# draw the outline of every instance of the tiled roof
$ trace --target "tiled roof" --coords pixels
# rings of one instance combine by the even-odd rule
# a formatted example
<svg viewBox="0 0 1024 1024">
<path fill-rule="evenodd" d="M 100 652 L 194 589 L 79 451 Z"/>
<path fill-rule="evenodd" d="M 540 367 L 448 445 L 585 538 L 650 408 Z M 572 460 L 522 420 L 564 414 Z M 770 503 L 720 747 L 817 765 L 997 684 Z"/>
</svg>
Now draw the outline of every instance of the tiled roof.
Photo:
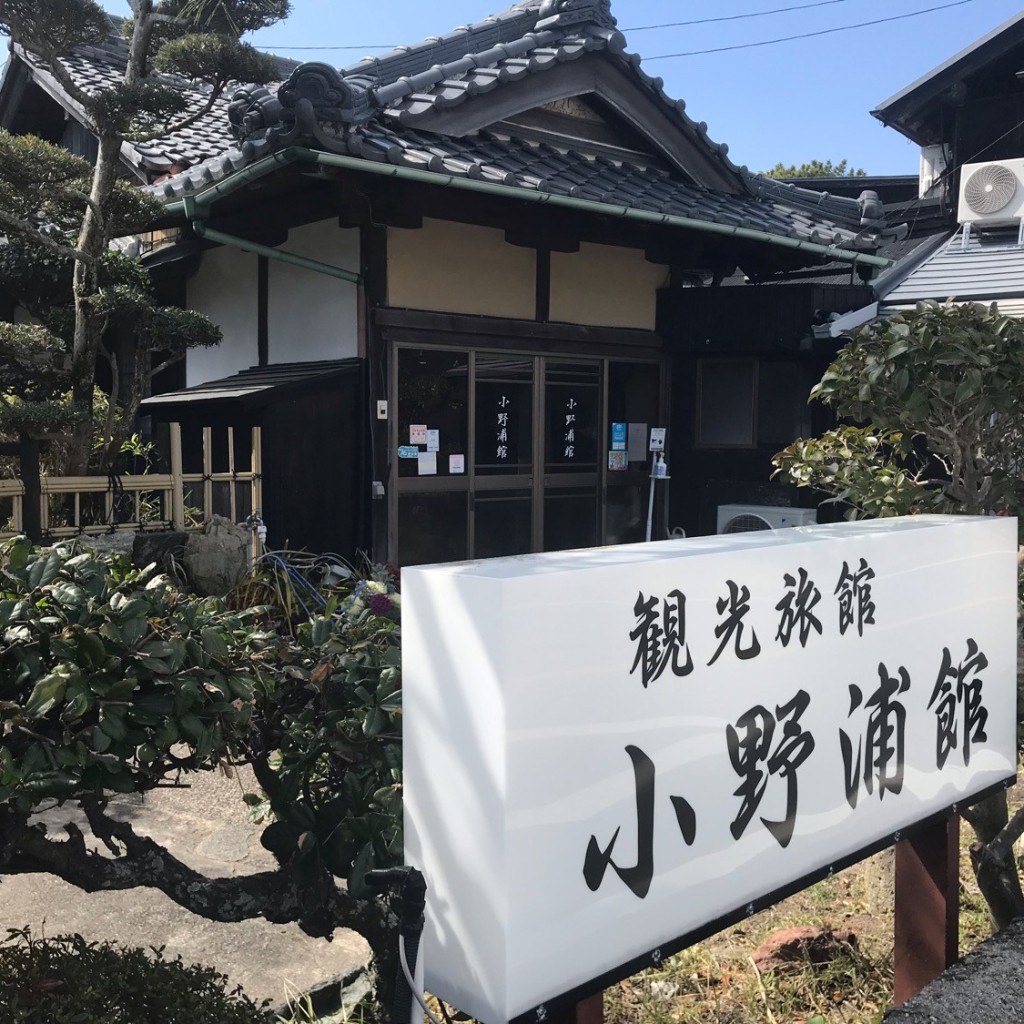
<svg viewBox="0 0 1024 1024">
<path fill-rule="evenodd" d="M 1024 298 L 1024 249 L 1018 245 L 1017 229 L 983 235 L 972 232 L 965 249 L 961 231 L 939 247 L 913 270 L 888 291 L 882 290 L 883 309 L 928 299 L 943 301 L 950 298 L 974 301 L 991 301 Z M 895 275 L 898 267 L 889 272 Z"/>
<path fill-rule="evenodd" d="M 132 163 L 154 173 L 185 169 L 227 152 L 237 144 L 230 131 L 227 113 L 230 91 L 215 102 L 211 110 L 193 125 L 155 140 L 134 144 L 126 148 L 126 154 Z M 104 43 L 78 47 L 61 61 L 78 87 L 89 95 L 117 86 L 122 80 L 128 57 L 128 44 L 119 34 L 112 34 Z M 184 79 L 167 77 L 187 99 L 187 109 L 183 115 L 199 110 L 208 103 L 209 93 Z M 19 48 L 18 53 L 32 65 L 35 77 L 49 87 L 52 92 L 62 95 L 62 90 L 43 63 L 39 59 Z M 281 80 L 285 79 L 299 66 L 298 62 L 276 57 Z"/>
<path fill-rule="evenodd" d="M 523 0 L 506 11 L 424 42 L 360 61 L 338 72 L 322 64 L 281 65 L 292 77 L 279 89 L 241 91 L 230 105 L 221 99 L 198 124 L 168 137 L 135 146 L 130 158 L 153 175 L 172 174 L 153 189 L 161 198 L 173 199 L 197 192 L 283 145 L 306 145 L 369 160 L 489 181 L 517 188 L 746 227 L 817 242 L 872 249 L 880 242 L 879 204 L 819 192 L 752 174 L 728 161 L 727 148 L 708 139 L 707 126 L 688 117 L 683 103 L 666 96 L 661 79 L 645 75 L 637 55 L 626 53 L 607 0 Z M 728 186 L 718 190 L 694 183 L 681 168 L 667 173 L 662 161 L 625 152 L 611 160 L 579 139 L 556 147 L 518 136 L 511 125 L 449 134 L 425 129 L 439 113 L 457 109 L 479 95 L 535 79 L 551 70 L 602 51 L 666 112 L 688 143 Z M 122 42 L 99 48 L 82 48 L 67 62 L 68 69 L 83 88 L 94 89 L 112 83 L 127 54 Z M 182 82 L 194 105 L 206 100 L 200 92 Z"/>
<path fill-rule="evenodd" d="M 346 136 L 346 153 L 364 159 L 607 204 L 751 228 L 826 244 L 849 242 L 853 232 L 848 224 L 827 218 L 825 205 L 816 206 L 807 196 L 765 189 L 761 199 L 705 191 L 650 165 L 583 155 L 488 130 L 460 139 L 372 122 L 353 128 Z M 153 190 L 168 201 L 198 192 L 270 151 L 265 141 L 244 145 L 242 149 L 157 185 Z"/>
<path fill-rule="evenodd" d="M 314 383 L 319 384 L 344 374 L 359 371 L 360 360 L 350 359 L 291 363 L 252 367 L 227 377 L 207 382 L 175 392 L 161 394 L 143 400 L 142 404 L 145 414 L 158 414 L 183 407 L 213 402 L 242 404 L 248 406 L 263 406 L 293 388 L 305 388 Z"/>
</svg>

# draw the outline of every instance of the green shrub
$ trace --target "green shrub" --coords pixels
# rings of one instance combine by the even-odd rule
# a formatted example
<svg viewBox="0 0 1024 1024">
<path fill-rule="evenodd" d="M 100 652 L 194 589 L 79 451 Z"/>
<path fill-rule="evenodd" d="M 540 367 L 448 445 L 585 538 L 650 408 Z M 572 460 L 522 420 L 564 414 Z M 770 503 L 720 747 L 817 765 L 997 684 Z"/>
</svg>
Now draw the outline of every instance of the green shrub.
<svg viewBox="0 0 1024 1024">
<path fill-rule="evenodd" d="M 261 637 L 252 630 L 252 612 L 226 613 L 218 602 L 187 597 L 151 570 L 135 570 L 122 560 L 75 553 L 69 545 L 36 550 L 22 537 L 0 546 L 0 785 L 0 804 L 11 802 L 22 815 L 46 799 L 145 791 L 173 770 L 212 768 L 219 758 L 244 746 L 251 733 L 254 702 L 272 686 L 271 673 L 261 671 L 253 646 Z"/>
<path fill-rule="evenodd" d="M 324 865 L 336 876 L 346 878 L 350 893 L 360 897 L 368 895 L 364 882 L 366 871 L 401 863 L 403 850 L 402 829 L 401 664 L 400 598 L 390 582 L 359 580 L 352 592 L 334 595 L 325 610 L 297 629 L 295 638 L 283 639 L 272 657 L 264 656 L 278 680 L 268 696 L 258 701 L 263 731 L 279 737 L 273 763 L 276 772 L 274 792 L 247 798 L 254 807 L 253 820 L 273 817 L 261 840 L 281 861 L 306 858 Z"/>
<path fill-rule="evenodd" d="M 238 990 L 228 990 L 226 977 L 211 968 L 165 959 L 161 949 L 147 950 L 86 941 L 79 934 L 35 939 L 26 931 L 10 930 L 6 941 L 0 943 L 0 1019 L 6 1024 L 211 1024 L 273 1024 L 274 1017 Z"/>
</svg>

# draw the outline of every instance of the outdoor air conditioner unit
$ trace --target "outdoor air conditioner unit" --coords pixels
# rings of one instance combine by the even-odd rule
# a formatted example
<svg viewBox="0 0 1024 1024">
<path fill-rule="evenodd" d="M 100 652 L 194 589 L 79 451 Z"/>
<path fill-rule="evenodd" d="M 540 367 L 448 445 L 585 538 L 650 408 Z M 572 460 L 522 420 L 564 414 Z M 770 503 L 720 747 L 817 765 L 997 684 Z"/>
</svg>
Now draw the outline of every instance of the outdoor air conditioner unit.
<svg viewBox="0 0 1024 1024">
<path fill-rule="evenodd" d="M 1017 159 L 965 165 L 961 169 L 958 221 L 962 224 L 993 227 L 1019 224 L 1024 218 L 1024 159 Z"/>
<path fill-rule="evenodd" d="M 735 504 L 718 506 L 717 534 L 731 534 L 810 525 L 816 524 L 816 510 L 810 509 L 774 506 Z"/>
</svg>

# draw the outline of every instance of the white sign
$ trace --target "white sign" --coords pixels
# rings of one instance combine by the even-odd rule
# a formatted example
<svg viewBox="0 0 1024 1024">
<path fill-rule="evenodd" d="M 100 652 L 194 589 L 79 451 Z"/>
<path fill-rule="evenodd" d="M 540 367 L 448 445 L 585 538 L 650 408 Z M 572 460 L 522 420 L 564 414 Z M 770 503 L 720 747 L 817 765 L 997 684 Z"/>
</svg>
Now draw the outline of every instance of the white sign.
<svg viewBox="0 0 1024 1024">
<path fill-rule="evenodd" d="M 412 424 L 409 429 L 410 431 L 410 445 L 424 445 L 428 443 L 428 428 L 426 424 Z"/>
<path fill-rule="evenodd" d="M 1015 776 L 1016 520 L 922 516 L 405 569 L 402 579 L 406 859 L 426 875 L 428 912 L 424 941 L 427 988 L 488 1024 L 545 1019 L 549 1002 L 569 992 L 577 999 L 678 950 L 699 932 L 762 908 L 774 890 L 845 864 L 934 814 Z"/>
<path fill-rule="evenodd" d="M 667 432 L 666 428 L 651 428 L 649 450 L 653 452 L 663 451 L 665 447 L 666 434 Z"/>
</svg>

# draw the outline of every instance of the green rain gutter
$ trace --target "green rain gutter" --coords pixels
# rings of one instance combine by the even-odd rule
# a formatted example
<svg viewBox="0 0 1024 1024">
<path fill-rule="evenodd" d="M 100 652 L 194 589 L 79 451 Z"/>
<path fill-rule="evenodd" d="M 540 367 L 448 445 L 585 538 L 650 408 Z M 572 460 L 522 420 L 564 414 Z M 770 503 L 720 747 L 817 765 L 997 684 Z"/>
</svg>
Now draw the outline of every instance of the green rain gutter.
<svg viewBox="0 0 1024 1024">
<path fill-rule="evenodd" d="M 666 214 L 541 192 L 534 192 L 510 186 L 357 158 L 293 147 L 255 163 L 222 182 L 190 198 L 170 204 L 165 208 L 170 215 L 182 213 L 189 217 L 190 202 L 202 208 L 287 164 L 298 162 L 373 174 L 442 187 L 446 187 L 632 221 L 721 235 L 809 253 L 822 258 L 882 269 L 892 266 L 895 261 L 831 245 L 827 245 L 753 229 L 682 216 Z M 278 250 L 256 249 L 252 242 L 243 246 L 266 255 L 286 256 Z M 207 230 L 206 236 L 214 240 L 213 234 Z"/>
<path fill-rule="evenodd" d="M 179 209 L 189 221 L 196 235 L 212 242 L 232 247 L 277 261 L 358 285 L 363 280 L 359 274 L 330 264 L 219 231 L 208 227 L 206 221 L 209 207 L 218 200 L 258 178 L 270 173 L 282 164 L 294 162 L 294 157 L 283 161 L 275 158 L 287 156 L 287 152 L 252 165 L 219 185 L 205 191 L 198 196 L 185 198 L 179 203 L 167 206 L 168 212 L 176 213 Z"/>
</svg>

